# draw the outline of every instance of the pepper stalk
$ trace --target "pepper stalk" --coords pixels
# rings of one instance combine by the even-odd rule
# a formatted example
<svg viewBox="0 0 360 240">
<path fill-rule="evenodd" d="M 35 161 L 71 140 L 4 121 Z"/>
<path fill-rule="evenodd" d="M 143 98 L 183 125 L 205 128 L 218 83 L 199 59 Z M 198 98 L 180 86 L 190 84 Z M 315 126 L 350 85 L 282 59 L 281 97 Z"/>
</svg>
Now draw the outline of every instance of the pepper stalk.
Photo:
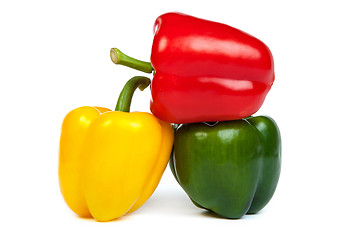
<svg viewBox="0 0 360 240">
<path fill-rule="evenodd" d="M 110 56 L 113 63 L 129 67 L 146 73 L 152 73 L 154 70 L 150 62 L 147 62 L 136 59 L 126 55 L 127 54 L 122 53 L 119 49 L 115 48 L 111 48 L 110 51 Z"/>
<path fill-rule="evenodd" d="M 123 88 L 119 96 L 116 107 L 115 106 L 115 111 L 129 112 L 130 110 L 130 106 L 133 95 L 136 89 L 138 88 L 142 91 L 149 86 L 150 82 L 150 79 L 146 77 L 140 76 L 136 76 L 128 80 L 128 81 Z"/>
</svg>

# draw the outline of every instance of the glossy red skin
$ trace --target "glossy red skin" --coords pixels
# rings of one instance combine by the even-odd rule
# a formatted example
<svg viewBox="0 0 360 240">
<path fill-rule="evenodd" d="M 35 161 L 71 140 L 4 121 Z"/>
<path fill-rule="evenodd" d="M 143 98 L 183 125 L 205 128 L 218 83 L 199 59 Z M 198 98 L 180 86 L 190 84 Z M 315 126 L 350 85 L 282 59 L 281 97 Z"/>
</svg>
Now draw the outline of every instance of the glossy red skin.
<svg viewBox="0 0 360 240">
<path fill-rule="evenodd" d="M 274 65 L 272 55 L 269 49 L 264 43 L 244 32 L 224 24 L 209 21 L 178 13 L 167 13 L 157 18 L 154 28 L 154 38 L 151 56 L 151 62 L 155 70 L 155 74 L 151 84 L 152 99 L 150 107 L 153 114 L 160 119 L 172 123 L 184 123 L 233 120 L 247 117 L 255 113 L 262 105 L 266 96 L 274 81 Z"/>
</svg>

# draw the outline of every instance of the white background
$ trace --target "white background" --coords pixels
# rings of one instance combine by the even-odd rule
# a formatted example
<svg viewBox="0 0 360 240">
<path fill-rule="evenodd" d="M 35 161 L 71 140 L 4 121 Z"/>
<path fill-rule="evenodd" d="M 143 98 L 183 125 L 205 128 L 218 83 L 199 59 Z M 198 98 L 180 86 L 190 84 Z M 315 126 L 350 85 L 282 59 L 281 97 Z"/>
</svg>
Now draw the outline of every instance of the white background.
<svg viewBox="0 0 360 240">
<path fill-rule="evenodd" d="M 359 204 L 359 159 L 360 137 L 359 122 L 360 16 L 356 1 L 232 1 L 98 1 L 14 1 L 0 2 L 0 101 L 1 107 L 0 130 L 0 239 L 154 239 L 236 238 L 247 239 L 324 239 L 328 237 L 347 239 L 359 239 Z M 134 213 L 112 222 L 102 223 L 77 217 L 65 205 L 58 187 L 58 148 L 62 119 L 71 110 L 84 105 L 114 108 L 119 93 L 127 79 L 142 73 L 112 64 L 108 50 L 115 46 L 137 59 L 149 60 L 152 42 L 152 29 L 155 18 L 168 11 L 177 11 L 228 24 L 252 34 L 266 43 L 274 55 L 276 80 L 263 106 L 256 115 L 265 114 L 275 118 L 280 128 L 283 141 L 283 162 L 280 182 L 273 198 L 266 208 L 257 215 L 245 216 L 239 220 L 229 220 L 215 217 L 193 206 L 167 169 L 155 193 L 143 207 Z M 149 111 L 149 89 L 134 94 L 132 110 Z"/>
</svg>

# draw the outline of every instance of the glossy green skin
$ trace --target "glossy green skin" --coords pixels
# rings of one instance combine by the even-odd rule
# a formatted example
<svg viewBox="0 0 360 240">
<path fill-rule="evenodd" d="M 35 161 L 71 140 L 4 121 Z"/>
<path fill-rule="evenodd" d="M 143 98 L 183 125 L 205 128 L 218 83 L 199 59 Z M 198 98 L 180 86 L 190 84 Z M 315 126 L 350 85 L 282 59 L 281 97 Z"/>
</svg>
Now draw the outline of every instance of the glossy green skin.
<svg viewBox="0 0 360 240">
<path fill-rule="evenodd" d="M 212 127 L 204 123 L 194 123 L 181 125 L 176 131 L 173 153 L 170 160 L 170 167 L 176 179 L 196 206 L 210 210 L 221 216 L 228 218 L 240 218 L 245 214 L 254 214 L 261 210 L 269 202 L 275 191 L 279 179 L 281 164 L 281 140 L 279 130 L 274 120 L 265 116 L 260 116 L 232 121 L 219 122 Z"/>
</svg>

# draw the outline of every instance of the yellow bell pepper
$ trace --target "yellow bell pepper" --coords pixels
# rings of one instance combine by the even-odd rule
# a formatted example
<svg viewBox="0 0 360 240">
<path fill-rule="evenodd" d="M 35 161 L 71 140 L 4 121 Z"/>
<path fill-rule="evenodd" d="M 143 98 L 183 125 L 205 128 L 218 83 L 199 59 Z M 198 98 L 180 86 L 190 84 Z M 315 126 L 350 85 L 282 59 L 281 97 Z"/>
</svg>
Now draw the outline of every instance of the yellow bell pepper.
<svg viewBox="0 0 360 240">
<path fill-rule="evenodd" d="M 115 112 L 109 109 L 97 107 L 80 107 L 68 113 L 63 122 L 60 140 L 59 165 L 59 179 L 61 192 L 68 206 L 77 214 L 84 217 L 92 217 L 99 221 L 109 221 L 136 210 L 144 204 L 155 190 L 167 165 L 173 144 L 174 132 L 170 124 L 158 119 L 150 113 L 140 112 L 129 113 L 131 99 L 137 87 L 142 90 L 149 85 L 150 79 L 143 77 L 136 77 L 129 80 L 120 95 Z"/>
</svg>

